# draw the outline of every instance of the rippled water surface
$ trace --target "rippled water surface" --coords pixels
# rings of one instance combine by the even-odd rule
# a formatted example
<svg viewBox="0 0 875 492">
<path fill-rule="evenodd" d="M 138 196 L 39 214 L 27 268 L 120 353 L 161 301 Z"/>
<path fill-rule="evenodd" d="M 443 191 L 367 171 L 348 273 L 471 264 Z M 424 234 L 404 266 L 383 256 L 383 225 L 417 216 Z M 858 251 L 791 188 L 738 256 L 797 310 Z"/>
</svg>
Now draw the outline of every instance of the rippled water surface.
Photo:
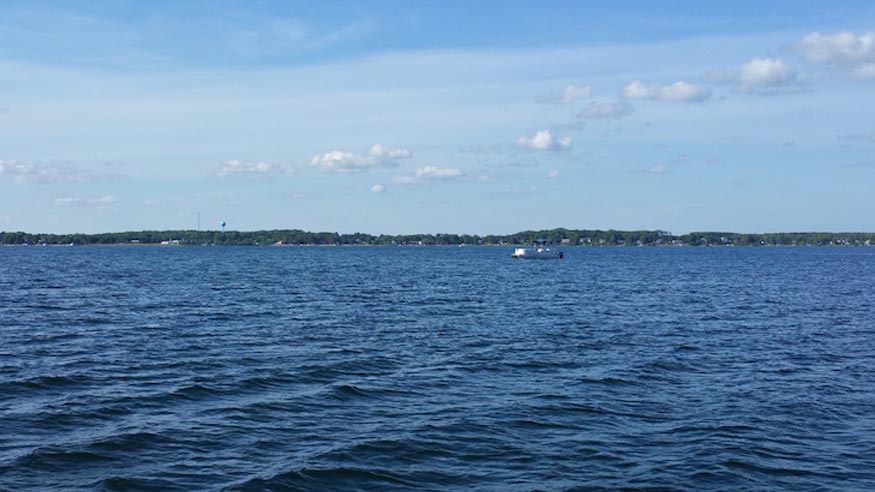
<svg viewBox="0 0 875 492">
<path fill-rule="evenodd" d="M 0 247 L 0 490 L 614 490 L 622 487 L 691 490 L 875 490 L 875 248 L 569 248 L 564 261 L 511 261 L 509 247 L 414 248 Z"/>
</svg>

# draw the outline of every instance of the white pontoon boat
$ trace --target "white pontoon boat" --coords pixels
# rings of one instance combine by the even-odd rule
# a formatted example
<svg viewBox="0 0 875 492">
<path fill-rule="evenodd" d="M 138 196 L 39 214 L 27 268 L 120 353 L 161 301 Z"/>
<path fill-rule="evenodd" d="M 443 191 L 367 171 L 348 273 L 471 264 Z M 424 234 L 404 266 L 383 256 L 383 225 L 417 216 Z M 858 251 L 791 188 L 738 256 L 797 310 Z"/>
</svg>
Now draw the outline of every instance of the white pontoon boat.
<svg viewBox="0 0 875 492">
<path fill-rule="evenodd" d="M 512 257 L 516 259 L 563 259 L 564 255 L 561 251 L 554 250 L 547 245 L 545 241 L 540 239 L 535 241 L 532 247 L 525 247 L 515 248 Z"/>
</svg>

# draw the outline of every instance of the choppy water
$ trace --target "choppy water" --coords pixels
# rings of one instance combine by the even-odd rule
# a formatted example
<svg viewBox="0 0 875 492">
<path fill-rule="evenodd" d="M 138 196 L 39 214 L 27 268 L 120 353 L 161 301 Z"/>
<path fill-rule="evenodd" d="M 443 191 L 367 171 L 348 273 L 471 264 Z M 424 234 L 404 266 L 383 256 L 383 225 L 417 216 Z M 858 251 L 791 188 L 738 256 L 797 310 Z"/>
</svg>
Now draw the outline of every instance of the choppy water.
<svg viewBox="0 0 875 492">
<path fill-rule="evenodd" d="M 0 490 L 588 490 L 628 488 L 695 490 L 874 490 L 875 474 L 875 248 L 571 248 L 562 262 L 511 261 L 509 248 L 210 248 L 186 247 L 20 248 L 0 248 Z"/>
</svg>

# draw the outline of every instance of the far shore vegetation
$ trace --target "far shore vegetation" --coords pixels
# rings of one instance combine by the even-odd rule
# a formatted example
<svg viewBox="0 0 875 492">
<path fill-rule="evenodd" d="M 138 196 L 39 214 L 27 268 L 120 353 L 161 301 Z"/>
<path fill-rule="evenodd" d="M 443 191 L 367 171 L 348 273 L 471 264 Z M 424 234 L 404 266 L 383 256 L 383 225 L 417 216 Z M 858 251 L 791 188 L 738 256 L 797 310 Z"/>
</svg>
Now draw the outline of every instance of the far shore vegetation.
<svg viewBox="0 0 875 492">
<path fill-rule="evenodd" d="M 547 230 L 529 230 L 507 235 L 428 234 L 376 235 L 361 233 L 311 232 L 300 230 L 231 231 L 214 231 L 178 230 L 123 232 L 91 234 L 39 234 L 19 232 L 0 232 L 0 245 L 277 245 L 387 245 L 521 245 L 540 240 L 556 245 L 603 246 L 821 246 L 835 245 L 856 246 L 875 246 L 875 233 L 842 233 L 808 232 L 751 234 L 724 232 L 693 232 L 681 235 L 674 235 L 665 231 L 581 230 L 559 228 Z"/>
</svg>

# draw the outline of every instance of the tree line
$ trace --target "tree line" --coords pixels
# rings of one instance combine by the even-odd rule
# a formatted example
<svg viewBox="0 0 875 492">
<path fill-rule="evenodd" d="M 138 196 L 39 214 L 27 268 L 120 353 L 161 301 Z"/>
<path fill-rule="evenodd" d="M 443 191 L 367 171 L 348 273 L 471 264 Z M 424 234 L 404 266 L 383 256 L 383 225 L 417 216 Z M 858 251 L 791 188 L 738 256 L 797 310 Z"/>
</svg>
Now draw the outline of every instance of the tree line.
<svg viewBox="0 0 875 492">
<path fill-rule="evenodd" d="M 361 233 L 310 232 L 297 229 L 287 230 L 243 231 L 203 231 L 187 230 L 137 231 L 91 234 L 38 234 L 19 232 L 0 232 L 0 245 L 118 245 L 122 244 L 215 245 L 520 245 L 542 240 L 555 245 L 608 246 L 750 246 L 777 245 L 806 246 L 839 245 L 875 245 L 875 233 L 842 233 L 808 232 L 751 234 L 724 232 L 696 232 L 680 235 L 658 230 L 625 231 L 615 230 L 581 230 L 557 228 L 546 230 L 529 230 L 507 235 L 432 234 L 376 235 Z"/>
</svg>

